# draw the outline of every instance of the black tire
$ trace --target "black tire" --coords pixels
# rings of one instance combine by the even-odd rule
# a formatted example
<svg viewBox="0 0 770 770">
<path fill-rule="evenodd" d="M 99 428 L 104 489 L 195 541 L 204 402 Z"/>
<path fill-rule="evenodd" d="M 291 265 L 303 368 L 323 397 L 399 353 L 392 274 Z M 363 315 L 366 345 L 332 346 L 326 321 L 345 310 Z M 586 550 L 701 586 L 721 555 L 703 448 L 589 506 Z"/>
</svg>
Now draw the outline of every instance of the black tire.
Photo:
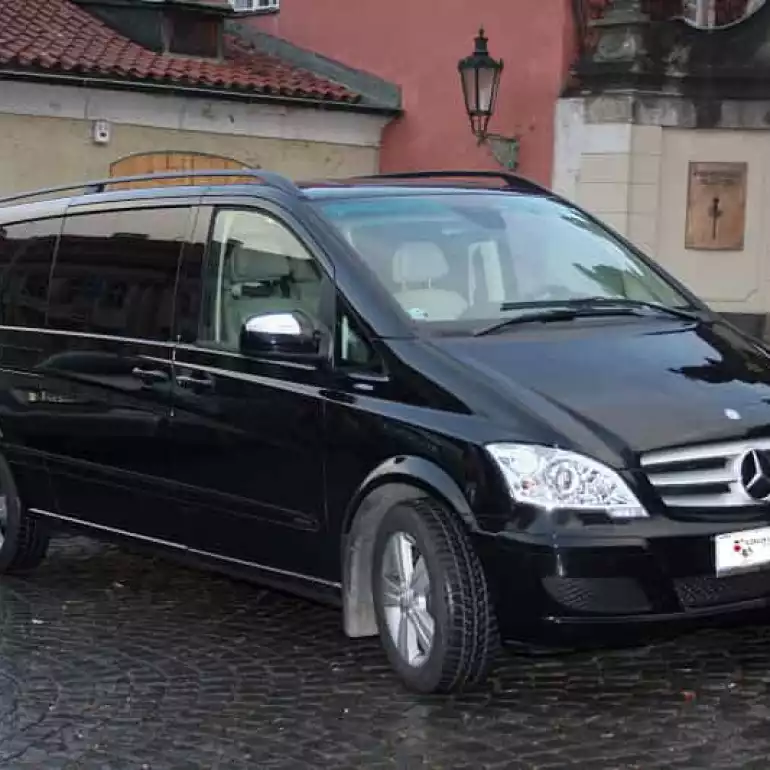
<svg viewBox="0 0 770 770">
<path fill-rule="evenodd" d="M 4 459 L 0 458 L 0 499 L 5 498 L 5 520 L 0 522 L 0 529 L 3 537 L 0 546 L 0 574 L 16 574 L 30 571 L 37 567 L 46 557 L 50 539 L 49 532 L 42 522 L 28 515 L 19 496 L 11 471 Z"/>
<path fill-rule="evenodd" d="M 459 692 L 482 682 L 488 674 L 500 645 L 497 623 L 484 571 L 459 519 L 429 497 L 396 505 L 383 518 L 375 540 L 372 577 L 375 612 L 382 644 L 392 666 L 408 688 L 421 693 L 442 693 Z M 417 663 L 411 662 L 400 653 L 386 621 L 386 549 L 392 537 L 405 534 L 414 544 L 415 550 L 423 557 L 430 583 L 427 593 L 428 610 L 434 621 L 433 641 L 423 659 Z"/>
</svg>

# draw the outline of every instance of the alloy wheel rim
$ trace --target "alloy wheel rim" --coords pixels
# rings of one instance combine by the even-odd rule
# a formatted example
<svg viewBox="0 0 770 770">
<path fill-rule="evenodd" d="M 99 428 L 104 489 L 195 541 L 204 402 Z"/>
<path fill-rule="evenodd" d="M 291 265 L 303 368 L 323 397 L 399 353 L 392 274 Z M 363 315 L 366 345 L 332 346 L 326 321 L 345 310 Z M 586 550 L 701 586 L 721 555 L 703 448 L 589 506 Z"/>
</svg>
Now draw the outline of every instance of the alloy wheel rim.
<svg viewBox="0 0 770 770">
<path fill-rule="evenodd" d="M 383 601 L 385 620 L 392 641 L 401 658 L 411 666 L 418 667 L 426 661 L 430 654 L 435 636 L 435 619 L 431 613 L 430 590 L 430 578 L 425 558 L 420 552 L 413 537 L 402 532 L 392 534 L 386 543 L 382 566 Z"/>
</svg>

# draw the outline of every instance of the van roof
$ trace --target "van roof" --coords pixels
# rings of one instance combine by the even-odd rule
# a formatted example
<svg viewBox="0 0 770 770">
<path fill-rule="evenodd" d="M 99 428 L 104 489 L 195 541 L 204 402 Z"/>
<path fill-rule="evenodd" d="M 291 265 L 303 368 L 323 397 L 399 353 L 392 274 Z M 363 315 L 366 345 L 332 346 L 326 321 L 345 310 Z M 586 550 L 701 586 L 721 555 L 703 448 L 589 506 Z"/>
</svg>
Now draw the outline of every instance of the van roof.
<svg viewBox="0 0 770 770">
<path fill-rule="evenodd" d="M 546 188 L 531 180 L 508 172 L 447 170 L 382 174 L 341 179 L 294 182 L 279 174 L 255 169 L 224 170 L 209 169 L 195 172 L 170 172 L 95 180 L 17 193 L 0 199 L 0 212 L 5 220 L 11 209 L 24 208 L 27 216 L 29 207 L 37 207 L 41 212 L 64 207 L 77 197 L 82 202 L 88 195 L 119 192 L 122 199 L 134 197 L 141 198 L 187 194 L 192 190 L 199 194 L 202 185 L 191 185 L 190 181 L 198 178 L 209 183 L 204 186 L 211 192 L 227 192 L 234 188 L 224 180 L 237 181 L 238 186 L 267 186 L 297 198 L 324 198 L 347 197 L 361 193 L 372 195 L 412 194 L 419 191 L 496 190 L 503 192 L 525 192 L 539 194 L 550 194 Z M 110 190 L 116 185 L 139 182 L 147 183 L 155 180 L 162 182 L 156 187 Z M 212 179 L 222 178 L 223 184 L 210 184 Z M 168 184 L 177 178 L 180 184 Z"/>
</svg>

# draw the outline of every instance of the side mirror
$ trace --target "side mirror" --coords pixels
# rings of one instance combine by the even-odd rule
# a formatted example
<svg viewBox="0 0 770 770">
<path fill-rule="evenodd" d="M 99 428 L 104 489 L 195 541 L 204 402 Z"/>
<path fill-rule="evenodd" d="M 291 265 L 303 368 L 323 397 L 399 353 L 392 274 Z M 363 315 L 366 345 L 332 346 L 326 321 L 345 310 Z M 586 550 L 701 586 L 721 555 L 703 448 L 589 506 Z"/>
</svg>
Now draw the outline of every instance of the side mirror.
<svg viewBox="0 0 770 770">
<path fill-rule="evenodd" d="M 274 355 L 292 357 L 300 359 L 318 359 L 323 355 L 322 344 L 324 336 L 307 315 L 299 310 L 290 312 L 272 312 L 252 316 L 245 321 L 240 331 L 240 352 L 246 355 L 268 357 Z"/>
</svg>

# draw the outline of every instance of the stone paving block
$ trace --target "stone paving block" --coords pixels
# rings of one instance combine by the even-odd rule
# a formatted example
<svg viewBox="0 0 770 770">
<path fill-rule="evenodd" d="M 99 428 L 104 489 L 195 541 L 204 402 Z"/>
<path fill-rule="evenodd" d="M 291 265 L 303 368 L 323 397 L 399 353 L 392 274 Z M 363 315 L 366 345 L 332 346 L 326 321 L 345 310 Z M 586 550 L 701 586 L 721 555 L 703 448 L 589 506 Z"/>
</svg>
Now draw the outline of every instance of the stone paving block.
<svg viewBox="0 0 770 770">
<path fill-rule="evenodd" d="M 158 559 L 72 537 L 54 544 L 48 561 L 34 575 L 0 580 L 0 768 L 10 770 L 299 770 L 306 768 L 378 770 L 520 770 L 589 768 L 593 770 L 767 768 L 770 754 L 770 628 L 760 625 L 701 632 L 633 649 L 532 657 L 504 654 L 486 688 L 450 699 L 407 694 L 390 671 L 376 640 L 347 640 L 342 633 L 339 612 L 241 582 L 179 567 Z"/>
</svg>

